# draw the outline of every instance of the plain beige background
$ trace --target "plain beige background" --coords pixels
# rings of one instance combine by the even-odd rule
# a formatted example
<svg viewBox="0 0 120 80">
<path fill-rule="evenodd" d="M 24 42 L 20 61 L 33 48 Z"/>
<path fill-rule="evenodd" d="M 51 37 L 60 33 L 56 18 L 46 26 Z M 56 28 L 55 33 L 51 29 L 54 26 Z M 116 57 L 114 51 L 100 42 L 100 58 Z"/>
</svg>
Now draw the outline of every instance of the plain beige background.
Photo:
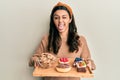
<svg viewBox="0 0 120 80">
<path fill-rule="evenodd" d="M 76 22 L 77 28 L 78 26 L 78 31 L 80 35 L 84 35 L 86 37 L 91 53 L 93 59 L 94 59 L 97 66 L 97 70 L 95 72 L 94 70 L 95 76 L 96 77 L 89 79 L 82 79 L 85 80 L 120 80 L 119 76 L 120 72 L 119 68 L 120 66 L 119 60 L 120 52 L 120 35 L 119 37 L 120 31 L 120 1 L 118 0 L 0 0 L 0 80 L 40 80 L 40 78 L 33 77 L 32 74 L 33 68 L 28 67 L 28 62 L 30 58 L 34 52 L 40 41 L 42 36 L 48 32 L 49 26 L 49 19 L 50 13 L 54 5 L 59 1 L 65 2 L 71 6 L 73 10 Z"/>
</svg>

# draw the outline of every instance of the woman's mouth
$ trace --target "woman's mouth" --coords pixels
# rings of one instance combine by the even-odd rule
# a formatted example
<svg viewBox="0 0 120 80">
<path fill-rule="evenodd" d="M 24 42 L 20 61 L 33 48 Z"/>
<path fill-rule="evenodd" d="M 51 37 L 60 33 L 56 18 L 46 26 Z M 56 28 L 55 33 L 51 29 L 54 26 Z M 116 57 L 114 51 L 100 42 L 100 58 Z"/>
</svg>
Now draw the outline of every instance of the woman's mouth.
<svg viewBox="0 0 120 80">
<path fill-rule="evenodd" d="M 65 27 L 63 26 L 65 25 L 61 24 L 59 26 L 58 24 L 58 29 L 61 30 Z"/>
</svg>

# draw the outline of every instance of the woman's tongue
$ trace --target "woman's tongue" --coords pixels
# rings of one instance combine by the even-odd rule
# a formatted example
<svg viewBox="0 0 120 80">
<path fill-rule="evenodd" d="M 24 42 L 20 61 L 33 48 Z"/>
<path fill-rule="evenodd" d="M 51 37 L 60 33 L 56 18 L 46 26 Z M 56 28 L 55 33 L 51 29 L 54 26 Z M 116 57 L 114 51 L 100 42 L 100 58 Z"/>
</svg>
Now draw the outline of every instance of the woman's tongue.
<svg viewBox="0 0 120 80">
<path fill-rule="evenodd" d="M 58 27 L 61 31 L 64 27 L 64 25 L 63 24 L 59 25 L 58 26 Z"/>
</svg>

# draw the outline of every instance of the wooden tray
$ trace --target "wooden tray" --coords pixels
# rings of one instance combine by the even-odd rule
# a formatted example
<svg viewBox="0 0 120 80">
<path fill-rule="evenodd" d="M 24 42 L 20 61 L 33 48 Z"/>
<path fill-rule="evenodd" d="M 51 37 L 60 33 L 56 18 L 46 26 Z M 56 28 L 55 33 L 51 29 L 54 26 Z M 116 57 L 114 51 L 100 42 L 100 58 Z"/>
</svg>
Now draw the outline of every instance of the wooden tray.
<svg viewBox="0 0 120 80">
<path fill-rule="evenodd" d="M 84 74 L 84 72 L 77 72 L 76 68 L 75 67 L 71 67 L 73 68 L 68 72 L 64 73 L 57 72 L 55 68 L 58 64 L 58 61 L 56 61 L 56 62 L 51 68 L 45 69 L 38 67 L 35 68 L 33 72 L 33 76 L 38 77 L 47 77 L 47 76 L 51 77 L 49 76 L 54 77 L 75 77 L 86 78 L 90 78 L 94 77 L 93 73 L 92 72 L 89 68 L 88 66 L 86 69 L 87 70 Z M 69 58 L 71 66 L 72 66 L 74 59 L 73 58 Z"/>
</svg>

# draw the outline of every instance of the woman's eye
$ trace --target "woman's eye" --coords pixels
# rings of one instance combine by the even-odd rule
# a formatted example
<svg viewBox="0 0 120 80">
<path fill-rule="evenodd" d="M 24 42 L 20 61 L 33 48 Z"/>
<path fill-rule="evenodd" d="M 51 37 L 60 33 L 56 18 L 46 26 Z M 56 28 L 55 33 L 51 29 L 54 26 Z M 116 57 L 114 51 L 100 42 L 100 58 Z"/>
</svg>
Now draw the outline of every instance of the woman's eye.
<svg viewBox="0 0 120 80">
<path fill-rule="evenodd" d="M 63 17 L 63 19 L 66 19 L 66 17 Z"/>
<path fill-rule="evenodd" d="M 54 17 L 54 19 L 58 19 L 58 17 Z"/>
</svg>

